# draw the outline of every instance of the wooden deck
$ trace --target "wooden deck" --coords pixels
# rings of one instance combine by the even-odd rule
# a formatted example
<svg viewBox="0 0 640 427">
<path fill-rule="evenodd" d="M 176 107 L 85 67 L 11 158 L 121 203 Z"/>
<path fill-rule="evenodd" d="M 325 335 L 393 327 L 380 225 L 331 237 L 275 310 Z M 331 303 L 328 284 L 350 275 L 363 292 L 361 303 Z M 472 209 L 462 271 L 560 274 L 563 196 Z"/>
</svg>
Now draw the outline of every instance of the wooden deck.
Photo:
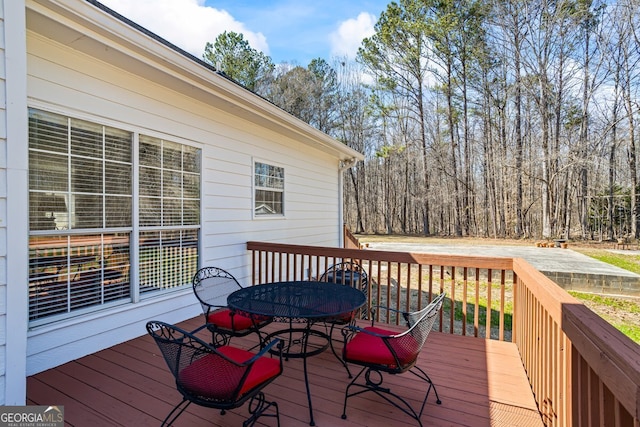
<svg viewBox="0 0 640 427">
<path fill-rule="evenodd" d="M 182 399 L 152 338 L 146 335 L 30 377 L 27 384 L 27 403 L 31 405 L 64 405 L 66 425 L 83 427 L 118 426 L 158 426 L 174 405 Z M 437 405 L 432 391 L 422 417 L 424 426 L 542 426 L 515 344 L 432 332 L 418 361 L 436 384 L 442 403 Z M 378 426 L 417 425 L 415 421 L 373 394 L 350 398 L 347 410 L 348 420 L 341 420 L 344 391 L 348 379 L 344 369 L 329 350 L 308 360 L 316 426 Z M 265 389 L 267 398 L 278 402 L 282 427 L 308 425 L 308 414 L 301 359 L 292 359 L 285 362 L 283 374 Z M 182 426 L 221 426 L 240 425 L 247 413 L 246 406 L 222 415 L 218 411 L 191 405 L 175 424 Z M 423 383 L 415 381 L 410 374 L 387 379 L 394 389 L 409 397 L 423 394 Z M 252 346 L 257 341 L 255 336 L 232 341 L 235 345 Z M 181 324 L 187 331 L 199 327 L 201 318 L 195 318 Z M 275 426 L 275 419 L 263 418 L 264 425 Z M 273 323 L 269 329 L 279 327 Z"/>
</svg>

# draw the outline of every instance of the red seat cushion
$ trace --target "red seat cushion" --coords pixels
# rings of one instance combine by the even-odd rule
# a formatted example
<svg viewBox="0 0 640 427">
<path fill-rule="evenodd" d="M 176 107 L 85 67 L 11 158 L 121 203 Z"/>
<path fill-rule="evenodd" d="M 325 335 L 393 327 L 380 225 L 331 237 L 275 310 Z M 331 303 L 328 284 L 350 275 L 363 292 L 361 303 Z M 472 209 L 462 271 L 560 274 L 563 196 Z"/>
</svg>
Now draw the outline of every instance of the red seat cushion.
<svg viewBox="0 0 640 427">
<path fill-rule="evenodd" d="M 238 386 L 247 367 L 239 367 L 215 354 L 208 354 L 181 370 L 179 374 L 179 380 L 184 389 L 195 395 L 218 400 L 229 400 L 235 398 L 234 393 Z M 237 396 L 238 398 L 255 387 L 279 375 L 281 371 L 279 359 L 261 357 L 252 364 L 248 375 Z M 219 352 L 238 363 L 243 363 L 256 355 L 252 352 L 229 346 L 217 347 Z"/>
<path fill-rule="evenodd" d="M 344 351 L 345 359 L 350 362 L 362 362 L 366 364 L 373 365 L 371 364 L 386 366 L 391 369 L 396 369 L 398 367 L 391 351 L 385 343 L 382 338 L 363 332 L 358 332 L 346 345 Z M 410 335 L 406 335 L 401 338 L 393 338 L 388 341 L 398 357 L 398 359 L 403 366 L 414 361 L 419 351 L 418 344 L 414 338 Z M 388 336 L 397 334 L 397 332 L 387 330 L 375 327 L 366 327 L 365 330 L 378 334 Z"/>
<path fill-rule="evenodd" d="M 233 312 L 227 308 L 222 309 L 210 313 L 207 317 L 207 322 L 228 330 L 235 331 L 239 331 L 249 329 L 253 327 L 254 322 L 252 318 L 241 313 L 236 313 L 232 315 Z M 258 324 L 267 320 L 267 318 L 260 317 L 256 317 L 254 321 Z"/>
</svg>

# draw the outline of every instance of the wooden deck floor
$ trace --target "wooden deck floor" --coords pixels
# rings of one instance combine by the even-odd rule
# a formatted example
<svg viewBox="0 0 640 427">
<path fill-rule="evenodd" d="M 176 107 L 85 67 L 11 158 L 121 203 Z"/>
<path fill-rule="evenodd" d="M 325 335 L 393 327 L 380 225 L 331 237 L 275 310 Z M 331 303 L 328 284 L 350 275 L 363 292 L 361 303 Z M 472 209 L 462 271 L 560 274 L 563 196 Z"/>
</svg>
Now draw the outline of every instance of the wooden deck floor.
<svg viewBox="0 0 640 427">
<path fill-rule="evenodd" d="M 30 377 L 27 383 L 27 403 L 31 405 L 64 405 L 66 425 L 82 427 L 119 426 L 158 426 L 174 405 L 182 399 L 152 338 L 146 335 Z M 421 419 L 424 426 L 543 426 L 514 344 L 452 335 L 434 332 L 429 337 L 418 364 L 428 372 L 437 387 L 442 403 L 437 406 L 432 392 Z M 372 394 L 350 398 L 347 410 L 348 420 L 341 420 L 344 391 L 348 379 L 344 369 L 329 350 L 308 360 L 315 420 L 317 426 L 379 426 L 418 425 L 415 421 Z M 301 359 L 292 359 L 285 362 L 283 374 L 265 389 L 267 398 L 278 402 L 282 427 L 308 425 L 308 414 Z M 240 425 L 247 413 L 246 406 L 222 415 L 218 411 L 191 405 L 175 424 L 182 426 L 225 426 Z M 423 383 L 416 382 L 410 374 L 391 378 L 389 384 L 406 397 L 423 395 Z M 188 330 L 199 327 L 200 317 L 179 325 Z M 234 344 L 248 346 L 255 344 L 255 337 L 234 340 Z M 264 425 L 275 426 L 275 419 L 263 418 Z"/>
</svg>

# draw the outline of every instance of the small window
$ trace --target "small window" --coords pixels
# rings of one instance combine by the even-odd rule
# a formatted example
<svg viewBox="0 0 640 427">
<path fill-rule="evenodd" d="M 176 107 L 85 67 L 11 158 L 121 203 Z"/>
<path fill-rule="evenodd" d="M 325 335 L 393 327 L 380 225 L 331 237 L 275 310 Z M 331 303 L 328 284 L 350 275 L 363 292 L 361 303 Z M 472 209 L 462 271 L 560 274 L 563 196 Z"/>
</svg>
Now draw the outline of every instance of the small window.
<svg viewBox="0 0 640 427">
<path fill-rule="evenodd" d="M 258 162 L 256 161 L 254 171 L 254 212 L 256 216 L 284 215 L 284 168 Z"/>
</svg>

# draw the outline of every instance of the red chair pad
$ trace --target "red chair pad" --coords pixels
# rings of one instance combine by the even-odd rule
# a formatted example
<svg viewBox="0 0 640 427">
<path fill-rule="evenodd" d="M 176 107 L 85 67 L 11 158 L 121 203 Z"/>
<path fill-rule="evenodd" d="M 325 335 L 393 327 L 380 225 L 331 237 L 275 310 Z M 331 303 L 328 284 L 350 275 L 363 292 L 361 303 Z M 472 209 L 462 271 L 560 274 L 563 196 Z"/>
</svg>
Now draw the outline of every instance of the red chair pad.
<svg viewBox="0 0 640 427">
<path fill-rule="evenodd" d="M 350 362 L 360 362 L 370 365 L 379 365 L 386 366 L 391 369 L 399 368 L 392 353 L 384 342 L 382 338 L 368 334 L 364 332 L 358 332 L 346 345 L 344 351 L 345 359 Z M 400 362 L 403 366 L 413 361 L 417 356 L 419 350 L 418 345 L 414 338 L 410 335 L 406 335 L 400 339 L 391 338 L 388 342 L 396 353 Z M 390 336 L 398 333 L 396 332 L 374 327 L 366 327 L 365 330 L 378 334 Z"/>
<path fill-rule="evenodd" d="M 216 310 L 208 315 L 207 320 L 208 323 L 213 324 L 221 328 L 233 331 L 240 331 L 249 329 L 253 327 L 253 321 L 251 317 L 246 316 L 241 313 L 236 313 L 232 315 L 232 310 L 224 308 L 224 309 Z M 256 323 L 258 323 L 265 320 L 265 319 L 256 318 Z"/>
<path fill-rule="evenodd" d="M 278 359 L 262 357 L 257 360 L 248 368 L 235 366 L 218 355 L 214 354 L 208 354 L 180 371 L 179 378 L 182 385 L 187 391 L 195 395 L 218 400 L 229 400 L 234 398 L 233 394 L 238 387 L 244 369 L 251 369 L 240 391 L 238 398 L 255 387 L 275 377 L 280 374 L 280 363 Z M 251 352 L 229 346 L 217 347 L 219 352 L 238 363 L 243 363 L 256 355 Z"/>
</svg>

